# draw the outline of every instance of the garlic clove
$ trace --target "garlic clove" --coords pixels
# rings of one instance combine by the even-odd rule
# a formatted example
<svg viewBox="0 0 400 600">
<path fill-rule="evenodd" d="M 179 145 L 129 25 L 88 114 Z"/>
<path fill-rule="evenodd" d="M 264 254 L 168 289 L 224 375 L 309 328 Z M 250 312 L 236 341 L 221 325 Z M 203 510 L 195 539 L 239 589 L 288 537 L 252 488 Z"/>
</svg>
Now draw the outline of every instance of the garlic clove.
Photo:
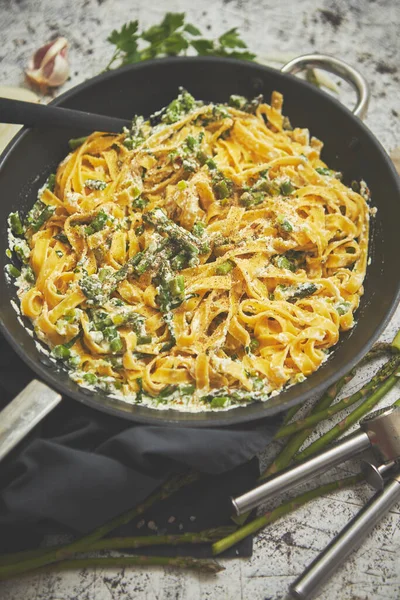
<svg viewBox="0 0 400 600">
<path fill-rule="evenodd" d="M 51 42 L 47 43 L 36 51 L 29 62 L 27 70 L 25 71 L 28 81 L 40 87 L 44 91 L 49 87 L 57 87 L 65 83 L 69 75 L 68 50 L 68 42 L 66 38 L 60 37 Z"/>
</svg>

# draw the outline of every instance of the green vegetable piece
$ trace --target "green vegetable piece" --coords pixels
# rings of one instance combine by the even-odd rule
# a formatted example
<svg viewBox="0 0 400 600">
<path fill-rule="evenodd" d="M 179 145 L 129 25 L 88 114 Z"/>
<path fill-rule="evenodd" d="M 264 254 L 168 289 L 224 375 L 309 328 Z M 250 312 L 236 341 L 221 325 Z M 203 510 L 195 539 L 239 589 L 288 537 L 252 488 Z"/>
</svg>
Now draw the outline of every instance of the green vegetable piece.
<svg viewBox="0 0 400 600">
<path fill-rule="evenodd" d="M 195 236 L 200 238 L 201 237 L 203 236 L 205 228 L 205 224 L 204 224 L 201 222 L 196 222 L 193 227 L 192 232 Z"/>
<path fill-rule="evenodd" d="M 173 279 L 169 281 L 169 290 L 172 296 L 180 296 L 184 293 L 185 287 L 184 282 L 184 278 L 182 275 L 178 275 Z"/>
<path fill-rule="evenodd" d="M 133 209 L 134 208 L 136 208 L 142 210 L 148 205 L 149 201 L 139 196 L 139 197 L 134 199 L 132 202 Z"/>
<path fill-rule="evenodd" d="M 230 191 L 227 183 L 226 180 L 222 180 L 217 182 L 214 184 L 214 190 L 218 199 L 224 199 L 228 197 L 230 193 Z"/>
<path fill-rule="evenodd" d="M 135 230 L 135 234 L 138 236 L 142 235 L 144 232 L 144 227 L 145 226 L 142 225 L 138 226 Z"/>
<path fill-rule="evenodd" d="M 342 301 L 335 305 L 335 308 L 337 312 L 340 316 L 342 316 L 347 313 L 350 309 L 351 307 L 351 303 L 346 301 Z"/>
<path fill-rule="evenodd" d="M 111 341 L 119 336 L 118 332 L 116 328 L 111 326 L 109 326 L 102 329 L 102 330 L 104 337 L 107 341 Z"/>
<path fill-rule="evenodd" d="M 95 374 L 88 372 L 83 375 L 83 380 L 90 385 L 95 385 L 97 382 L 97 377 Z"/>
<path fill-rule="evenodd" d="M 231 95 L 229 99 L 229 105 L 239 110 L 244 110 L 248 102 L 246 98 L 244 96 L 236 95 Z"/>
<path fill-rule="evenodd" d="M 333 173 L 334 172 L 329 169 L 324 167 L 318 167 L 315 169 L 318 174 L 326 176 L 331 176 Z"/>
<path fill-rule="evenodd" d="M 8 220 L 12 233 L 17 236 L 22 236 L 24 233 L 24 228 L 22 223 L 18 212 L 13 212 L 15 213 L 10 213 Z"/>
<path fill-rule="evenodd" d="M 92 190 L 97 190 L 101 191 L 105 189 L 107 187 L 107 183 L 103 181 L 94 179 L 87 179 L 85 182 L 85 187 L 86 187 Z"/>
<path fill-rule="evenodd" d="M 217 169 L 217 165 L 215 161 L 211 158 L 208 158 L 205 163 L 210 170 L 215 170 Z"/>
<path fill-rule="evenodd" d="M 138 345 L 142 345 L 151 343 L 152 339 L 152 337 L 148 335 L 144 336 L 140 336 L 140 334 L 137 338 L 137 343 Z"/>
<path fill-rule="evenodd" d="M 110 348 L 112 352 L 117 352 L 121 351 L 123 347 L 123 343 L 120 337 L 118 336 L 110 341 Z"/>
<path fill-rule="evenodd" d="M 62 360 L 68 360 L 71 356 L 71 352 L 69 348 L 65 345 L 56 345 L 53 349 L 52 351 L 52 355 L 56 358 Z"/>
<path fill-rule="evenodd" d="M 31 252 L 30 248 L 28 244 L 25 240 L 20 240 L 19 242 L 14 245 L 14 250 L 18 258 L 19 258 L 22 263 L 26 264 L 29 262 L 30 252 Z"/>
<path fill-rule="evenodd" d="M 200 150 L 196 153 L 196 157 L 201 166 L 202 165 L 206 164 L 208 160 L 212 160 L 213 159 L 209 159 L 208 155 L 202 150 Z"/>
<path fill-rule="evenodd" d="M 180 191 L 182 191 L 186 189 L 187 187 L 187 182 L 184 180 L 182 180 L 178 182 L 177 186 Z"/>
<path fill-rule="evenodd" d="M 186 385 L 182 385 L 180 388 L 180 391 L 182 396 L 188 395 L 192 395 L 195 391 L 196 387 L 194 384 L 190 384 Z"/>
<path fill-rule="evenodd" d="M 170 124 L 174 123 L 178 121 L 198 106 L 198 104 L 192 95 L 184 89 L 180 87 L 180 93 L 177 98 L 170 103 L 166 108 L 161 120 L 166 123 Z"/>
<path fill-rule="evenodd" d="M 34 283 L 35 281 L 35 275 L 31 267 L 30 266 L 26 266 L 24 269 L 23 274 L 25 280 L 29 283 Z"/>
<path fill-rule="evenodd" d="M 290 271 L 294 272 L 296 271 L 296 267 L 294 263 L 285 256 L 281 255 L 279 256 L 274 257 L 273 262 L 278 268 L 290 270 Z"/>
<path fill-rule="evenodd" d="M 300 299 L 310 296 L 318 290 L 318 286 L 313 283 L 302 283 L 295 286 L 288 286 L 286 289 L 284 294 L 288 302 L 292 303 Z"/>
<path fill-rule="evenodd" d="M 88 136 L 82 136 L 84 137 L 70 139 L 68 143 L 71 150 L 73 151 L 75 150 L 85 142 Z"/>
<path fill-rule="evenodd" d="M 260 342 L 256 339 L 254 337 L 251 341 L 249 346 L 250 350 L 250 351 L 254 351 L 256 349 L 260 346 Z"/>
<path fill-rule="evenodd" d="M 212 399 L 210 404 L 211 408 L 221 408 L 225 406 L 230 402 L 230 398 L 226 396 L 217 396 L 213 398 Z"/>
<path fill-rule="evenodd" d="M 33 207 L 29 212 L 27 216 L 27 221 L 32 230 L 36 232 L 41 228 L 44 224 L 54 213 L 56 209 L 56 206 L 47 205 L 42 202 L 38 200 Z"/>
<path fill-rule="evenodd" d="M 6 268 L 8 272 L 12 277 L 16 278 L 20 277 L 21 273 L 21 271 L 11 264 L 7 264 L 6 267 Z"/>
<path fill-rule="evenodd" d="M 90 224 L 90 225 L 85 228 L 85 231 L 86 235 L 90 235 L 103 229 L 105 226 L 109 217 L 104 211 L 105 210 L 100 210 L 99 212 L 94 218 Z"/>
<path fill-rule="evenodd" d="M 46 187 L 52 192 L 54 192 L 56 181 L 56 174 L 52 173 L 53 174 L 50 174 L 46 182 Z"/>
<path fill-rule="evenodd" d="M 290 221 L 286 219 L 283 215 L 278 215 L 277 220 L 277 224 L 279 229 L 286 233 L 290 233 L 293 232 L 293 226 L 290 222 Z"/>
<path fill-rule="evenodd" d="M 280 186 L 280 190 L 281 194 L 286 195 L 291 195 L 294 190 L 294 188 L 290 180 L 285 180 L 287 181 L 282 182 Z"/>
<path fill-rule="evenodd" d="M 216 274 L 219 275 L 225 275 L 232 271 L 235 265 L 232 261 L 229 260 L 217 266 L 216 270 Z"/>
<path fill-rule="evenodd" d="M 54 240 L 55 239 L 67 245 L 70 245 L 67 237 L 62 231 L 54 236 Z"/>
</svg>

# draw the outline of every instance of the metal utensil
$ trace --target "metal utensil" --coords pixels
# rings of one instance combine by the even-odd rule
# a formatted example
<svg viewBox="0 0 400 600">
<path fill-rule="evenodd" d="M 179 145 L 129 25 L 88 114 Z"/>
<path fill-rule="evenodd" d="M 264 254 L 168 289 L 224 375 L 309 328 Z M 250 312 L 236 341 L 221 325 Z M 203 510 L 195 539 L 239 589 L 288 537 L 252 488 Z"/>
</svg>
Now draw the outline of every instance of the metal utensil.
<svg viewBox="0 0 400 600">
<path fill-rule="evenodd" d="M 344 528 L 291 586 L 290 591 L 292 597 L 301 600 L 308 600 L 318 589 L 344 561 L 355 548 L 359 546 L 366 536 L 392 507 L 400 500 L 400 473 L 398 472 L 389 479 L 382 491 L 376 493 L 365 506 Z M 382 472 L 387 470 L 387 465 L 381 465 L 385 468 L 378 467 Z"/>
<path fill-rule="evenodd" d="M 400 456 L 400 407 L 376 410 L 360 422 L 360 431 L 346 438 L 329 449 L 304 462 L 293 468 L 289 468 L 277 476 L 270 479 L 259 486 L 232 500 L 233 507 L 238 516 L 256 507 L 262 502 L 288 490 L 298 484 L 303 483 L 332 467 L 371 447 L 380 462 L 386 463 L 393 460 L 397 460 Z"/>
<path fill-rule="evenodd" d="M 21 101 L 7 98 L 0 98 L 0 121 L 3 123 L 8 123 L 24 125 L 31 127 L 49 127 L 73 129 L 80 129 L 85 132 L 100 131 L 118 133 L 125 126 L 129 126 L 131 121 L 104 115 L 58 107 Z"/>
</svg>

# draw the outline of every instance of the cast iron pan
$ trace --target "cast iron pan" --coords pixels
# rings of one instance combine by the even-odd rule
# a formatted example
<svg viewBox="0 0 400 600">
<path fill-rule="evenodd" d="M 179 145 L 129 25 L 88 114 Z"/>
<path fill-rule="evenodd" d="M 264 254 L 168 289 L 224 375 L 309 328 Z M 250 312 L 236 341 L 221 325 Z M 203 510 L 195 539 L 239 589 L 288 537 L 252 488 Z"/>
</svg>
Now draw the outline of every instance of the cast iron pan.
<svg viewBox="0 0 400 600">
<path fill-rule="evenodd" d="M 135 114 L 148 115 L 169 103 L 177 94 L 179 86 L 184 86 L 198 99 L 225 102 L 232 93 L 250 97 L 263 93 L 268 102 L 273 89 L 284 93 L 284 114 L 289 116 L 293 126 L 306 127 L 324 142 L 323 158 L 332 168 L 343 172 L 345 183 L 365 178 L 371 191 L 373 205 L 378 207 L 376 218 L 372 219 L 370 252 L 372 261 L 368 267 L 364 295 L 356 315 L 356 325 L 350 332 L 344 333 L 329 360 L 304 382 L 291 388 L 263 403 L 256 403 L 224 412 L 187 413 L 169 410 L 165 411 L 130 405 L 99 392 L 90 392 L 78 387 L 61 368 L 57 368 L 37 348 L 34 340 L 21 325 L 21 320 L 9 302 L 16 298 L 14 285 L 6 283 L 4 267 L 8 260 L 5 255 L 7 244 L 7 217 L 10 211 L 27 211 L 36 200 L 37 190 L 68 152 L 67 139 L 82 135 L 82 130 L 51 129 L 41 130 L 24 129 L 9 145 L 0 160 L 0 291 L 0 319 L 1 331 L 20 356 L 48 386 L 65 395 L 97 409 L 135 421 L 157 424 L 220 426 L 255 420 L 282 411 L 312 395 L 320 393 L 359 361 L 377 339 L 392 315 L 399 299 L 398 226 L 400 219 L 400 183 L 391 162 L 382 147 L 358 117 L 324 92 L 293 76 L 256 64 L 226 58 L 173 58 L 147 62 L 103 74 L 84 83 L 57 98 L 54 105 L 130 119 Z M 363 79 L 354 70 L 337 60 L 313 55 L 312 62 L 346 76 L 358 90 L 359 100 L 357 115 L 365 111 L 367 101 Z M 37 402 L 47 394 L 44 413 L 61 398 L 42 384 L 33 387 Z M 286 70 L 299 70 L 298 60 L 287 66 Z M 33 408 L 30 422 L 39 418 Z M 0 426 L 4 429 L 5 416 L 1 415 Z"/>
</svg>

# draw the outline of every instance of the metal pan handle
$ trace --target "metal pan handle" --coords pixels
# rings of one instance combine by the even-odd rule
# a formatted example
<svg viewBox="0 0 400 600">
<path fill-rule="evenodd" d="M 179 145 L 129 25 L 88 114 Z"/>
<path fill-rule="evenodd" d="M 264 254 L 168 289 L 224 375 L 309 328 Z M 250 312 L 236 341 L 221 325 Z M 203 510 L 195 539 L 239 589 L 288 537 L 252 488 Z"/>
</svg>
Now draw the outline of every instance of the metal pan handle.
<svg viewBox="0 0 400 600">
<path fill-rule="evenodd" d="M 370 95 L 369 87 L 364 77 L 354 68 L 345 62 L 337 58 L 322 54 L 315 53 L 300 56 L 285 64 L 281 69 L 282 73 L 295 74 L 307 68 L 317 68 L 325 70 L 341 77 L 355 89 L 357 96 L 357 102 L 355 107 L 352 112 L 356 116 L 362 119 L 366 116 Z"/>
<path fill-rule="evenodd" d="M 32 380 L 0 413 L 0 461 L 36 426 L 61 400 L 61 395 L 56 392 L 38 380 Z"/>
</svg>

